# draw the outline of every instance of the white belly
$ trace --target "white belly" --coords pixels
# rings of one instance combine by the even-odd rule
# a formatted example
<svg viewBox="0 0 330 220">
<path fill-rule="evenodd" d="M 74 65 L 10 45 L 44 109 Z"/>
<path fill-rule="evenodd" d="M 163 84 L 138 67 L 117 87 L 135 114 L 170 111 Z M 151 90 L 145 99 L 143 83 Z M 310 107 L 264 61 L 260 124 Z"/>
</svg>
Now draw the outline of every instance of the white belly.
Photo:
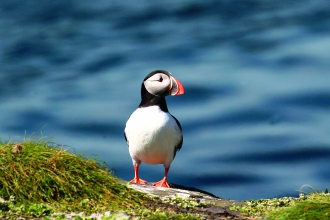
<svg viewBox="0 0 330 220">
<path fill-rule="evenodd" d="M 177 146 L 181 139 L 182 133 L 175 120 L 169 113 L 164 112 L 157 106 L 150 106 L 152 107 L 139 108 L 132 114 L 126 124 L 125 132 L 129 147 L 130 154 L 133 160 L 150 164 L 157 164 L 162 163 L 169 166 L 173 159 L 175 150 L 175 146 Z"/>
</svg>

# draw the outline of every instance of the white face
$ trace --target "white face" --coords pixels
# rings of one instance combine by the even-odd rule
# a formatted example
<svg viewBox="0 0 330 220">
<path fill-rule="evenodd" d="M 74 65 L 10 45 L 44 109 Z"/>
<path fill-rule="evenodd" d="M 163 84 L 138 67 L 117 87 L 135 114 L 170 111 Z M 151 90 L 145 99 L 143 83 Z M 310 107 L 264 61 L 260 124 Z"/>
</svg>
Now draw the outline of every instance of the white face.
<svg viewBox="0 0 330 220">
<path fill-rule="evenodd" d="M 145 80 L 144 83 L 145 87 L 148 92 L 156 96 L 159 96 L 163 94 L 168 90 L 171 88 L 171 80 L 169 76 L 165 74 L 161 73 L 157 73 Z"/>
</svg>

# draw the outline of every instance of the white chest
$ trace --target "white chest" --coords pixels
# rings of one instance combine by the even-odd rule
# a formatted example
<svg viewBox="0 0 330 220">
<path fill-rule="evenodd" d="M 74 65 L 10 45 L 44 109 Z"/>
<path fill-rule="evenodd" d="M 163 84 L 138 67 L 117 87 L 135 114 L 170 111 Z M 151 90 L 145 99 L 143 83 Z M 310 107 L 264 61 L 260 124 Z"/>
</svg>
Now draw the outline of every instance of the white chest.
<svg viewBox="0 0 330 220">
<path fill-rule="evenodd" d="M 139 108 L 132 114 L 126 124 L 125 132 L 129 146 L 131 157 L 146 163 L 163 163 L 167 160 L 172 160 L 174 155 L 175 146 L 180 142 L 182 135 L 181 131 L 173 117 L 168 113 L 164 112 L 157 106 L 150 106 L 152 107 Z"/>
</svg>

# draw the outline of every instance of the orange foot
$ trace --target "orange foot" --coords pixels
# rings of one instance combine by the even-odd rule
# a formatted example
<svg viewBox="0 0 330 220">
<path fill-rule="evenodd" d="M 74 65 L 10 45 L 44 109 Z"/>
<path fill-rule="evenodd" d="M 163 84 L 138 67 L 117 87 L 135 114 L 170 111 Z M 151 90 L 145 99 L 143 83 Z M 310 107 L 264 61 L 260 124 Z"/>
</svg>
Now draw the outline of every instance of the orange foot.
<svg viewBox="0 0 330 220">
<path fill-rule="evenodd" d="M 138 184 L 142 184 L 143 185 L 147 184 L 147 181 L 143 180 L 139 178 L 136 178 L 135 176 L 135 178 L 130 181 L 130 182 Z"/>
<path fill-rule="evenodd" d="M 167 178 L 163 178 L 163 179 L 153 184 L 153 186 L 161 187 L 170 188 L 170 187 L 166 179 Z"/>
</svg>

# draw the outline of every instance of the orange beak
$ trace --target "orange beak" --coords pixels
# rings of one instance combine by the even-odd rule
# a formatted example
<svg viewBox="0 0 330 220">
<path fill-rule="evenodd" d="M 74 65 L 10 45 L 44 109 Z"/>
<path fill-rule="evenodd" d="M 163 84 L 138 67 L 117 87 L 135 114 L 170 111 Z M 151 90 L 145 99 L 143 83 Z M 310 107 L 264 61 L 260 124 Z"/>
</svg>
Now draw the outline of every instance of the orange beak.
<svg viewBox="0 0 330 220">
<path fill-rule="evenodd" d="M 169 89 L 170 92 L 168 93 L 172 96 L 176 96 L 185 94 L 185 90 L 181 82 L 172 76 L 170 77 L 171 79 L 171 84 L 168 89 Z"/>
</svg>

